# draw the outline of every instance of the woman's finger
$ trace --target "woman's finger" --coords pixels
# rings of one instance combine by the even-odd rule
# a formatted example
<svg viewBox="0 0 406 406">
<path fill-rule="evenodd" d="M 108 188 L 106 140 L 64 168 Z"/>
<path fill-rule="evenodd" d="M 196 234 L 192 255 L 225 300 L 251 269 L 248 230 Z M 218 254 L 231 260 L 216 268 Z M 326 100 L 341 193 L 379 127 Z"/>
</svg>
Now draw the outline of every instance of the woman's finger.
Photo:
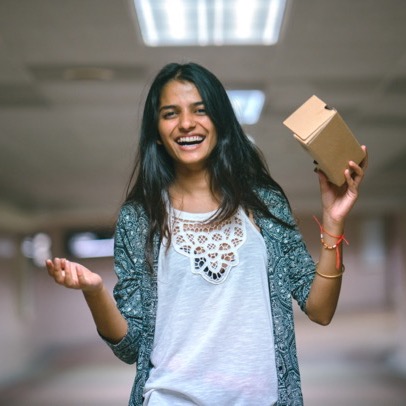
<svg viewBox="0 0 406 406">
<path fill-rule="evenodd" d="M 54 259 L 54 267 L 56 272 L 60 272 L 61 270 L 61 259 L 57 257 L 55 258 Z"/>
<path fill-rule="evenodd" d="M 353 179 L 359 184 L 362 180 L 364 176 L 364 169 L 359 165 L 358 165 L 354 162 L 350 162 L 351 167 L 353 171 Z"/>
<path fill-rule="evenodd" d="M 83 271 L 82 270 L 77 264 L 76 267 L 76 273 L 78 280 L 80 286 L 84 286 L 87 285 L 87 280 L 85 276 Z"/>
<path fill-rule="evenodd" d="M 361 147 L 365 153 L 365 157 L 361 163 L 360 162 L 360 167 L 365 171 L 367 169 L 368 165 L 368 151 L 365 145 L 361 145 L 363 146 Z"/>
<path fill-rule="evenodd" d="M 72 269 L 72 264 L 70 261 L 66 260 L 64 262 L 65 267 L 64 268 L 65 272 L 64 285 L 68 287 L 74 287 L 75 283 L 75 278 Z"/>
<path fill-rule="evenodd" d="M 364 172 L 362 168 L 354 162 L 350 160 L 349 165 L 350 168 L 345 171 L 345 176 L 347 184 L 348 191 L 355 195 L 356 197 L 358 194 L 358 190 L 360 183 L 361 183 L 364 176 Z"/>
<path fill-rule="evenodd" d="M 52 260 L 48 259 L 47 258 L 45 265 L 46 263 L 46 267 L 49 275 L 53 277 L 54 275 L 54 266 Z"/>
<path fill-rule="evenodd" d="M 54 261 L 54 267 L 55 271 L 53 276 L 54 276 L 55 281 L 60 284 L 62 284 L 64 283 L 65 275 L 65 271 L 63 267 L 62 268 L 62 263 L 64 263 L 64 264 L 66 263 L 59 258 L 55 258 Z"/>
<path fill-rule="evenodd" d="M 352 185 L 356 187 L 360 184 L 364 176 L 366 168 L 367 168 L 368 164 L 368 152 L 366 147 L 362 145 L 362 148 L 365 153 L 365 157 L 358 166 L 357 162 L 351 161 L 349 163 L 349 170 L 346 171 L 346 177 L 349 185 Z"/>
</svg>

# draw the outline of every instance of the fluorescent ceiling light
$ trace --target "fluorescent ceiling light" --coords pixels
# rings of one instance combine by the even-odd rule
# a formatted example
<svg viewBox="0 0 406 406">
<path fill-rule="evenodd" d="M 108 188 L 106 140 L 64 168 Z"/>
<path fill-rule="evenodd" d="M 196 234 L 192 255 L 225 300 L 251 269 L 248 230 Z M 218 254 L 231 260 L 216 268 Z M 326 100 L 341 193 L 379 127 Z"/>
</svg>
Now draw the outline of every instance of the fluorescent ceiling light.
<svg viewBox="0 0 406 406">
<path fill-rule="evenodd" d="M 36 266 L 41 267 L 45 266 L 45 261 L 52 257 L 51 248 L 52 243 L 49 235 L 45 233 L 38 233 L 33 236 L 27 237 L 22 241 L 21 248 L 22 252 L 24 256 L 31 259 Z"/>
<path fill-rule="evenodd" d="M 228 90 L 227 93 L 229 97 L 240 124 L 254 125 L 259 119 L 265 100 L 265 96 L 263 92 L 259 90 Z"/>
<path fill-rule="evenodd" d="M 274 45 L 278 40 L 287 0 L 134 0 L 135 9 L 144 42 L 149 46 L 237 45 Z"/>
<path fill-rule="evenodd" d="M 114 238 L 99 238 L 95 233 L 87 232 L 78 233 L 71 237 L 68 243 L 69 249 L 74 256 L 78 258 L 94 258 L 109 257 L 113 256 L 114 244 Z"/>
</svg>

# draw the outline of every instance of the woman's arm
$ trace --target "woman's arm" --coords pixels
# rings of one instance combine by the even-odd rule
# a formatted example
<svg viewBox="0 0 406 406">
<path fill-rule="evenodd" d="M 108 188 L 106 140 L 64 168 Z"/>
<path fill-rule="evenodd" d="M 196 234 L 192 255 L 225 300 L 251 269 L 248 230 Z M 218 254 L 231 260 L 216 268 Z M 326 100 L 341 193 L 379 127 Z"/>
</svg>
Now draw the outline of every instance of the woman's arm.
<svg viewBox="0 0 406 406">
<path fill-rule="evenodd" d="M 55 258 L 54 260 L 47 260 L 46 265 L 49 275 L 59 284 L 68 288 L 82 290 L 83 293 L 96 325 L 98 331 L 104 338 L 113 343 L 118 343 L 127 334 L 127 322 L 117 308 L 113 299 L 107 290 L 100 276 L 81 265 L 64 259 Z"/>
<path fill-rule="evenodd" d="M 343 236 L 345 220 L 357 200 L 359 186 L 363 179 L 365 170 L 368 162 L 366 146 L 363 146 L 366 156 L 363 162 L 359 165 L 351 161 L 348 168 L 345 172 L 346 184 L 341 187 L 337 187 L 329 182 L 323 173 L 319 173 L 319 179 L 323 212 L 322 221 L 322 230 L 323 238 L 321 246 L 320 255 L 316 270 L 316 275 L 312 284 L 308 299 L 306 305 L 306 311 L 310 319 L 320 324 L 325 325 L 329 324 L 335 312 L 340 292 L 342 275 L 344 270 L 342 260 L 342 239 L 339 238 Z"/>
</svg>

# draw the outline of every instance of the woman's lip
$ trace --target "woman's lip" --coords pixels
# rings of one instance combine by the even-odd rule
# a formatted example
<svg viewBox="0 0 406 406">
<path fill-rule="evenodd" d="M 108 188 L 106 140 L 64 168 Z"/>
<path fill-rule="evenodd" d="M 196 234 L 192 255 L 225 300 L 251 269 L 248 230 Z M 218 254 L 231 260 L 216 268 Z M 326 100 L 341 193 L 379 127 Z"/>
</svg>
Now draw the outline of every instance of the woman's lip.
<svg viewBox="0 0 406 406">
<path fill-rule="evenodd" d="M 184 145 L 178 144 L 178 148 L 183 151 L 190 151 L 195 150 L 201 147 L 201 143 L 198 144 L 186 144 Z"/>
</svg>

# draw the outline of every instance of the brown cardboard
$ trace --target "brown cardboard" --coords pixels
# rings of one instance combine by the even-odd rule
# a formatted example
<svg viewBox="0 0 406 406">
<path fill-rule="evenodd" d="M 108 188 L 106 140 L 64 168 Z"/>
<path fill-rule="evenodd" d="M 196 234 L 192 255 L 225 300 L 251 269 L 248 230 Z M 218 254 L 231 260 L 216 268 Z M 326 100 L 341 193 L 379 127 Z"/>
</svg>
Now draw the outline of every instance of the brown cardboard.
<svg viewBox="0 0 406 406">
<path fill-rule="evenodd" d="M 359 164 L 364 159 L 365 154 L 360 145 L 342 118 L 336 110 L 329 107 L 320 99 L 317 96 L 313 95 L 283 122 L 294 134 L 295 139 L 307 150 L 316 162 L 317 167 L 325 173 L 329 181 L 339 186 L 343 185 L 345 182 L 344 170 L 348 167 L 348 162 L 351 160 Z"/>
</svg>

